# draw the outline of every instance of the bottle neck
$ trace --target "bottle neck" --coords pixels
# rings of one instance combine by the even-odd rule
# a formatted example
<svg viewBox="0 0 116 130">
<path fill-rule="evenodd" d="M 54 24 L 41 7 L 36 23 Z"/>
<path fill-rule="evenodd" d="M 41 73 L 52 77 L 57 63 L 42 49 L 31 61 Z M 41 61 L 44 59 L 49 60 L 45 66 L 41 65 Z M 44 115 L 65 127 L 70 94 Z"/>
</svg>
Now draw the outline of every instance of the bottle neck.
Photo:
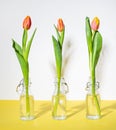
<svg viewBox="0 0 116 130">
<path fill-rule="evenodd" d="M 16 91 L 17 91 L 19 95 L 25 95 L 28 90 L 28 94 L 31 95 L 32 95 L 31 92 L 30 88 L 31 90 L 31 84 L 33 83 L 29 82 L 29 86 L 27 88 L 24 84 L 24 80 L 22 79 L 19 83 L 16 89 Z"/>
<path fill-rule="evenodd" d="M 58 79 L 56 78 L 54 83 L 55 87 L 54 95 L 57 95 L 59 90 L 59 94 L 67 94 L 69 90 L 67 83 L 66 83 L 64 78 L 61 78 L 60 81 L 60 88 L 58 85 Z"/>
<path fill-rule="evenodd" d="M 87 95 L 88 94 L 92 94 L 90 95 L 94 94 L 92 92 L 92 83 L 90 82 L 88 82 L 86 86 Z M 99 87 L 100 89 L 99 85 L 100 87 L 99 82 L 95 82 L 95 87 L 94 85 L 95 89 L 95 94 L 99 94 Z"/>
</svg>

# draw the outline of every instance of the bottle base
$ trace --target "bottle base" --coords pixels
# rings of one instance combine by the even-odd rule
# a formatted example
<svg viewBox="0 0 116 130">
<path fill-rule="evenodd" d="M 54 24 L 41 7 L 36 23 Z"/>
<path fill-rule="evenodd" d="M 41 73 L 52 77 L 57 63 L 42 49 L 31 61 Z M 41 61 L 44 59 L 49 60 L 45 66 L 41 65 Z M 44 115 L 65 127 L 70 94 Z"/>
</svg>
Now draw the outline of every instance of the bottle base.
<svg viewBox="0 0 116 130">
<path fill-rule="evenodd" d="M 54 116 L 53 119 L 58 120 L 65 120 L 66 118 L 66 116 Z"/>
<path fill-rule="evenodd" d="M 21 116 L 20 119 L 22 120 L 26 120 L 24 121 L 28 120 L 26 121 L 31 120 L 35 119 L 35 116 Z"/>
<path fill-rule="evenodd" d="M 89 115 L 85 117 L 88 119 L 92 119 L 93 120 L 100 119 L 100 116 L 98 115 L 92 116 L 94 115 Z"/>
</svg>

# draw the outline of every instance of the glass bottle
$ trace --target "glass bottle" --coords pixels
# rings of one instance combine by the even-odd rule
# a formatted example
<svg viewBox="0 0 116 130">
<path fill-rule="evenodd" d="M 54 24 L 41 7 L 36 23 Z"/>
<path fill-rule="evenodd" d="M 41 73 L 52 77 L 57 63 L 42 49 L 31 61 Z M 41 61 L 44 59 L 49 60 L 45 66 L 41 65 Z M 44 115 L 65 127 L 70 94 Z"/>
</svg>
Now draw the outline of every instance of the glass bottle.
<svg viewBox="0 0 116 130">
<path fill-rule="evenodd" d="M 91 82 L 88 82 L 87 85 L 86 89 L 87 93 L 86 98 L 86 117 L 89 119 L 99 119 L 101 117 L 100 102 L 101 98 L 100 100 L 99 87 L 99 82 L 96 82 L 95 85 L 95 94 L 92 94 L 92 86 Z"/>
<path fill-rule="evenodd" d="M 28 91 L 28 96 L 26 96 L 26 87 L 24 86 L 24 82 L 22 79 L 17 87 L 16 91 L 20 94 L 20 119 L 23 120 L 33 120 L 35 118 L 34 113 L 34 98 L 32 94 L 30 89 L 31 87 L 31 82 L 29 82 Z"/>
<path fill-rule="evenodd" d="M 58 83 L 56 78 L 56 80 L 54 84 L 55 84 L 55 88 L 52 98 L 52 115 L 53 119 L 59 120 L 63 120 L 66 119 L 66 102 L 67 102 L 66 98 L 66 94 L 67 94 L 69 90 L 68 91 L 68 86 L 64 79 L 65 78 L 61 78 L 60 86 L 60 90 L 58 93 Z"/>
</svg>

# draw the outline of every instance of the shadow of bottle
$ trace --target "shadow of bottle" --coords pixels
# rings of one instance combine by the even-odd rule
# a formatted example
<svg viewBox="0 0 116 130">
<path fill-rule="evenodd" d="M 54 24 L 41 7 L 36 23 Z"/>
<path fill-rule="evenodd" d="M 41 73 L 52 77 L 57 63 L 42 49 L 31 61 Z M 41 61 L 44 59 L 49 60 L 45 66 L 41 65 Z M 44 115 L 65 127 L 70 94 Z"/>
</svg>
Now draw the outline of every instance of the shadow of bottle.
<svg viewBox="0 0 116 130">
<path fill-rule="evenodd" d="M 110 114 L 115 111 L 116 111 L 116 102 L 108 106 L 102 108 L 101 110 L 103 114 L 102 113 L 102 117 L 108 116 Z"/>
<path fill-rule="evenodd" d="M 71 118 L 71 117 L 76 115 L 78 113 L 82 112 L 85 108 L 85 103 L 83 101 L 83 103 L 79 105 L 80 104 L 76 104 L 68 109 L 67 112 L 67 118 Z"/>
<path fill-rule="evenodd" d="M 51 105 L 50 101 L 46 102 L 47 101 L 44 102 L 39 104 L 38 102 L 38 106 L 39 105 L 37 109 L 37 111 L 36 109 L 34 116 L 35 114 L 35 118 L 38 118 L 44 115 L 50 111 L 51 109 Z"/>
</svg>

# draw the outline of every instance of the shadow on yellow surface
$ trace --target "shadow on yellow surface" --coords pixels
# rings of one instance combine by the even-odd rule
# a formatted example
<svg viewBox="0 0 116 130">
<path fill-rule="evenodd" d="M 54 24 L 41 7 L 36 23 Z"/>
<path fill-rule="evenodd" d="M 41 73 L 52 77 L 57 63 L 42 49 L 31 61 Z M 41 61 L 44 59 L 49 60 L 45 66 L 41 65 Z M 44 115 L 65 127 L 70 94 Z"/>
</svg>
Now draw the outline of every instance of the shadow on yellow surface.
<svg viewBox="0 0 116 130">
<path fill-rule="evenodd" d="M 38 104 L 37 109 L 35 112 L 35 118 L 38 118 L 44 115 L 48 112 L 51 111 L 51 103 L 50 102 L 46 102 L 42 104 Z"/>
<path fill-rule="evenodd" d="M 5 101 L 1 100 L 0 103 L 0 130 L 116 130 L 116 100 L 112 101 L 101 101 L 101 108 L 102 118 L 98 120 L 90 120 L 86 119 L 86 106 L 85 101 L 68 101 L 67 104 L 67 119 L 65 120 L 60 121 L 58 120 L 53 120 L 51 112 L 51 101 L 36 101 L 35 104 L 35 111 L 36 119 L 31 121 L 24 121 L 20 120 L 19 105 L 19 101 L 7 100 Z"/>
<path fill-rule="evenodd" d="M 106 116 L 107 116 L 113 112 L 114 112 L 115 109 L 116 111 L 116 102 L 114 102 L 111 104 L 106 106 L 101 109 L 102 114 L 102 118 Z"/>
<path fill-rule="evenodd" d="M 85 108 L 85 103 L 81 103 L 83 104 L 78 105 L 80 104 L 75 104 L 75 105 L 70 107 L 67 111 L 67 118 L 69 118 L 80 112 L 82 112 Z"/>
</svg>

